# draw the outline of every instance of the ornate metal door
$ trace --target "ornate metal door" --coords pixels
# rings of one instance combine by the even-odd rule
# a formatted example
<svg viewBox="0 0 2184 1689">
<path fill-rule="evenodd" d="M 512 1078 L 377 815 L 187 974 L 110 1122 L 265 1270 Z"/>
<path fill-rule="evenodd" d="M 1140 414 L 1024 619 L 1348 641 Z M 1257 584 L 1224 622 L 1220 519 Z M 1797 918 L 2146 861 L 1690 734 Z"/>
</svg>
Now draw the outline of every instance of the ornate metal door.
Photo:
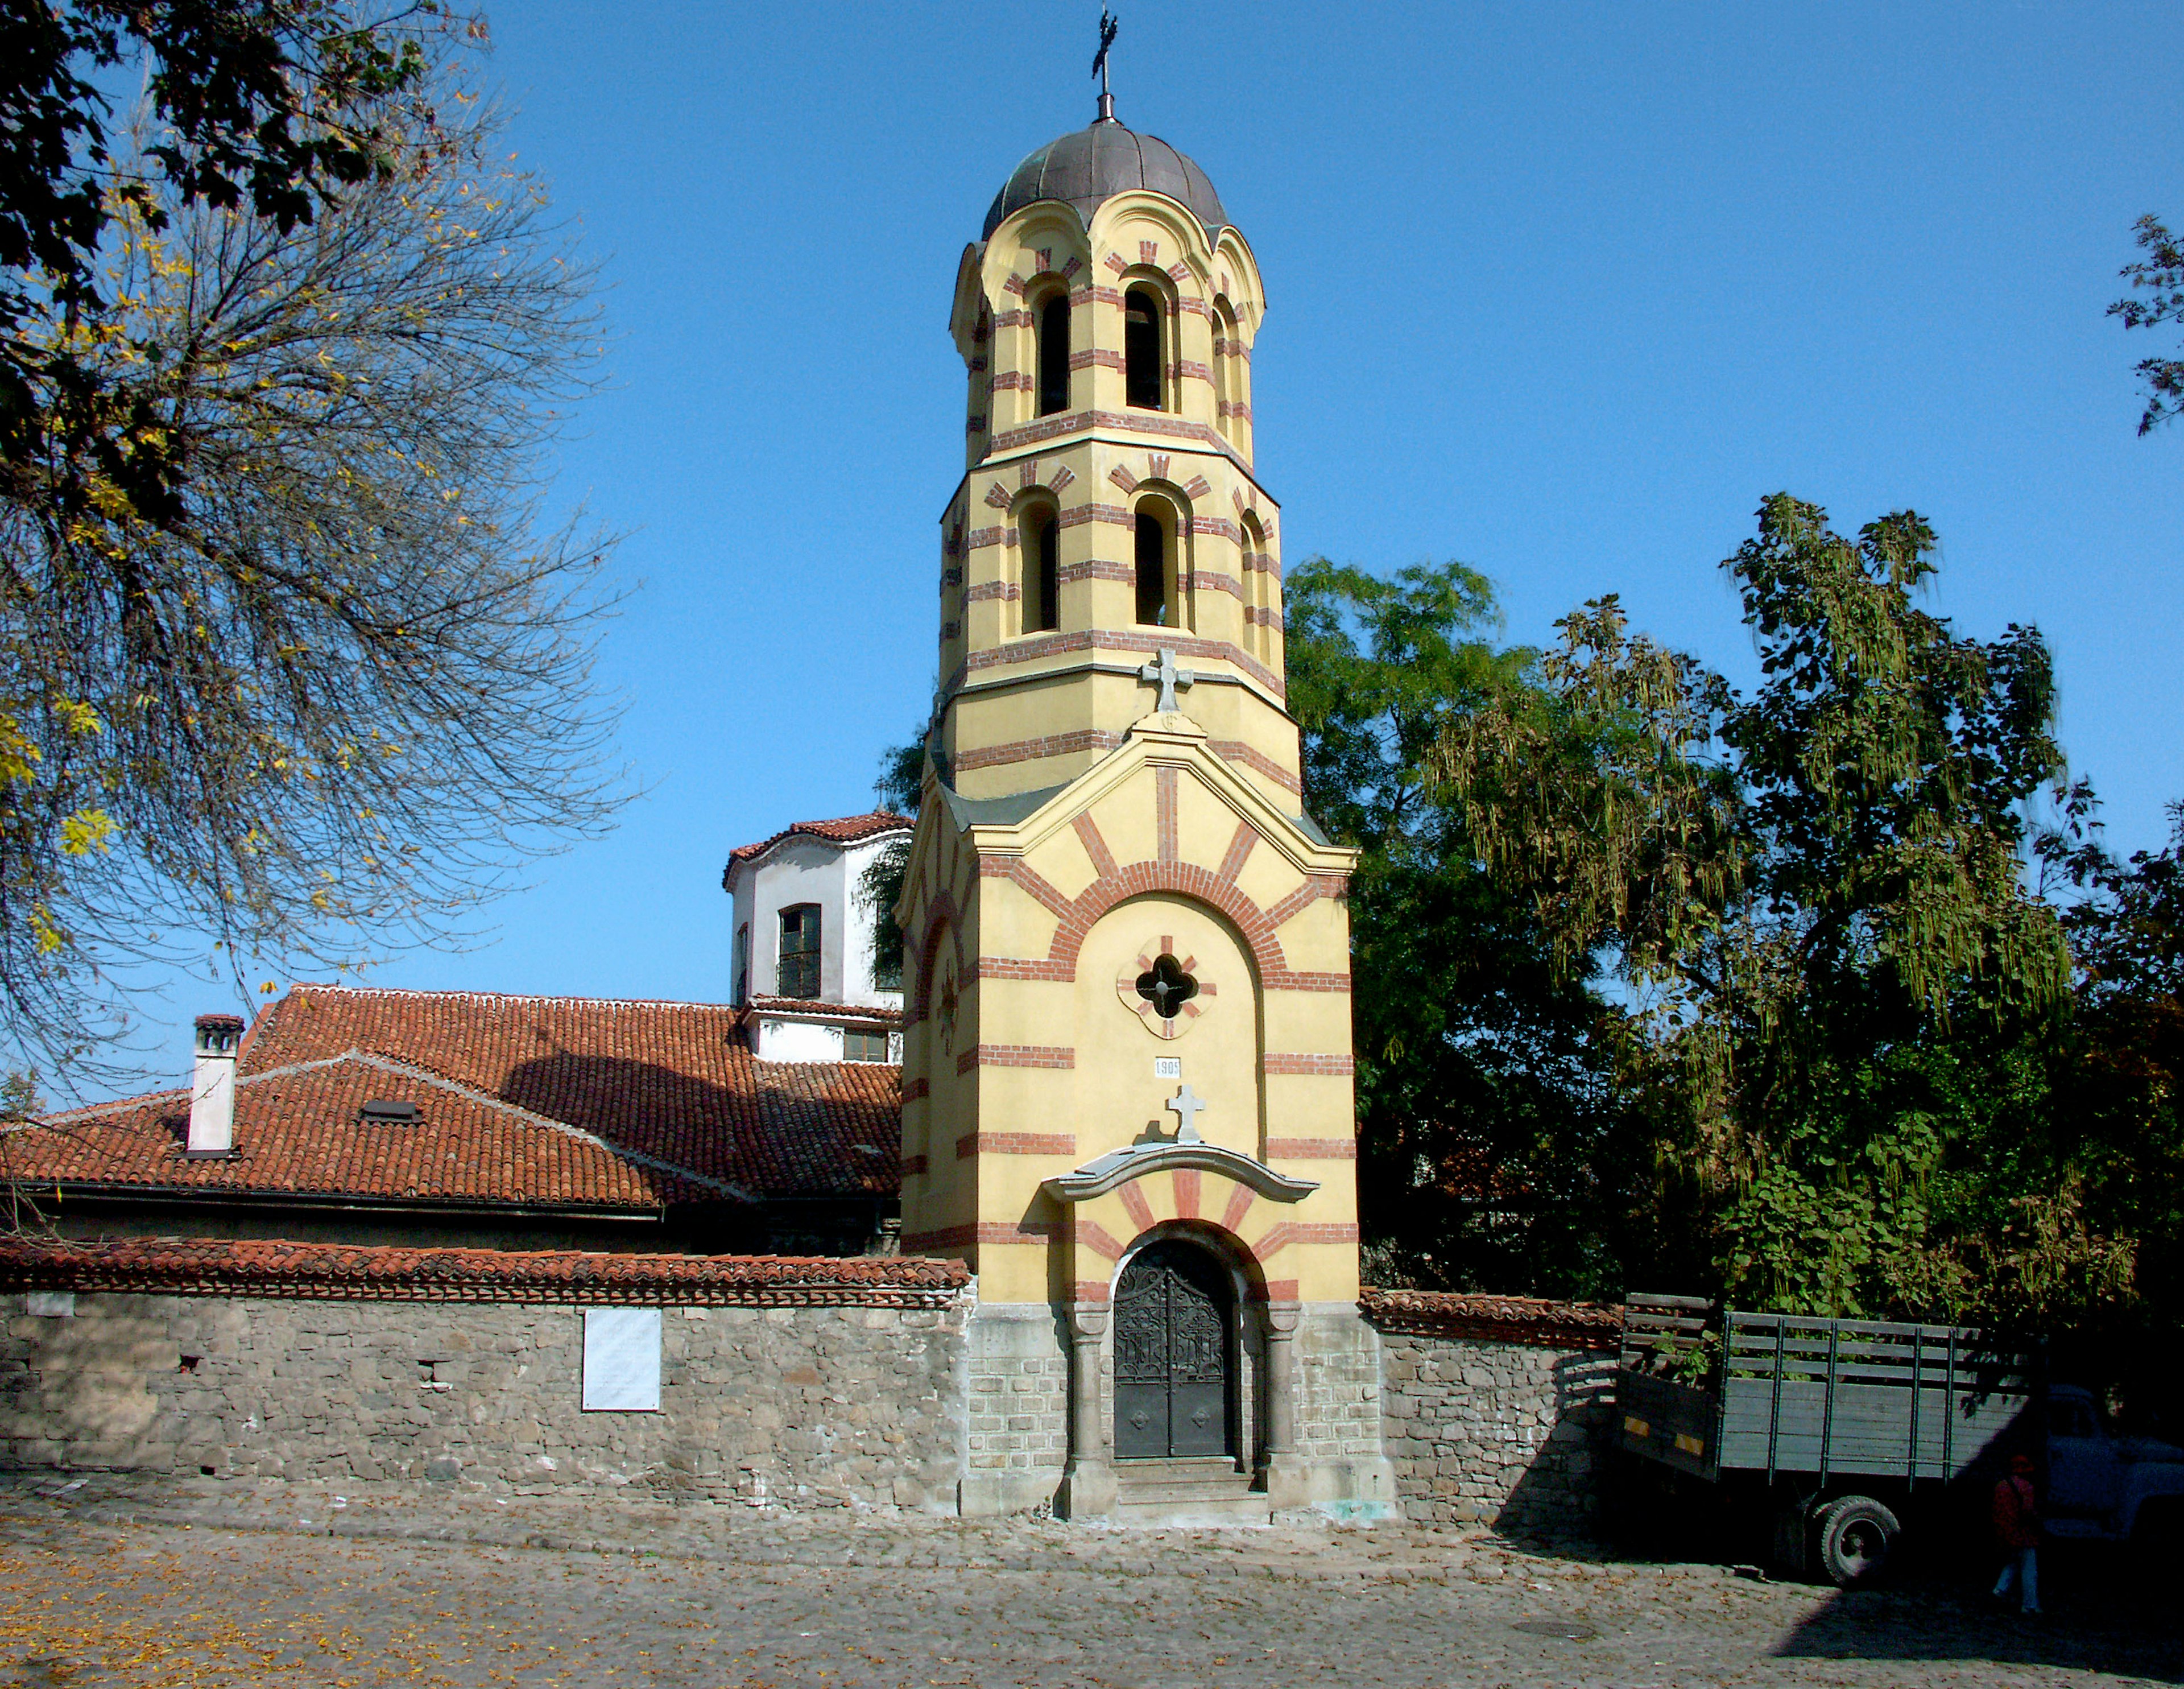
<svg viewBox="0 0 2184 1689">
<path fill-rule="evenodd" d="M 1205 1252 L 1186 1243 L 1162 1242 L 1149 1246 L 1133 1259 L 1118 1287 L 1114 1319 L 1117 1458 L 1124 1459 L 1228 1453 L 1228 1389 L 1232 1371 L 1228 1290 L 1223 1273 Z"/>
</svg>

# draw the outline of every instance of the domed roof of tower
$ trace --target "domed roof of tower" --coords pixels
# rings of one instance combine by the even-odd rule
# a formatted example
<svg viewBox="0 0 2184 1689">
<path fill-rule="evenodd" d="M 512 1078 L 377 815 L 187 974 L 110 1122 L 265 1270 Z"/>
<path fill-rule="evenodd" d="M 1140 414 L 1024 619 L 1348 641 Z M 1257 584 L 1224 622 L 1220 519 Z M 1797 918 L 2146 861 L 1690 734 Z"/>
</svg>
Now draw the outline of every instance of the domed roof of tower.
<svg viewBox="0 0 2184 1689">
<path fill-rule="evenodd" d="M 995 198 L 985 220 L 981 238 L 988 238 L 1008 215 L 1039 200 L 1061 200 L 1073 205 L 1088 223 L 1100 203 L 1117 193 L 1137 189 L 1151 190 L 1183 203 L 1212 233 L 1228 222 L 1208 176 L 1195 162 L 1158 137 L 1139 135 L 1109 116 L 1034 151 L 1020 163 Z"/>
</svg>

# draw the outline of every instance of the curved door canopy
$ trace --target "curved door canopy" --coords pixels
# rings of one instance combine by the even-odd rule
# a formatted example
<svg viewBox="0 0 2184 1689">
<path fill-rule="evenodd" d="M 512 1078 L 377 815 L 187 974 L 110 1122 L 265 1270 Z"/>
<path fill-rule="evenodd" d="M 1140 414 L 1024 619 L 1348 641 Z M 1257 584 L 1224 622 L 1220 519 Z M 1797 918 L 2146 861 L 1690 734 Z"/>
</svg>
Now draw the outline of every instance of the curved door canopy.
<svg viewBox="0 0 2184 1689">
<path fill-rule="evenodd" d="M 1206 1251 L 1187 1243 L 1164 1240 L 1146 1247 L 1130 1262 L 1118 1286 L 1114 1316 L 1116 1454 L 1118 1459 L 1223 1455 L 1229 1451 L 1229 1396 L 1234 1373 L 1230 1290 L 1225 1274 Z"/>
</svg>

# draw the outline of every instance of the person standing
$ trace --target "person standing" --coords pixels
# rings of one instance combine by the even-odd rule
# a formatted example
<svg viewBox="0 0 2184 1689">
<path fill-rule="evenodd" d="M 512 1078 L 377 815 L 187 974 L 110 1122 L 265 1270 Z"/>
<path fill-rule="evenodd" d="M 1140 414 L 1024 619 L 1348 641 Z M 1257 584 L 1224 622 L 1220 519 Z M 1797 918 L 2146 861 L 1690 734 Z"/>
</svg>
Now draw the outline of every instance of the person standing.
<svg viewBox="0 0 2184 1689">
<path fill-rule="evenodd" d="M 2007 1596 L 2014 1584 L 2020 1595 L 2021 1613 L 2039 1614 L 2036 1552 L 2042 1530 L 2034 1480 L 2035 1463 L 2028 1454 L 2019 1453 L 2010 1458 L 2008 1474 L 1996 1486 L 1992 1504 L 1992 1522 L 2006 1562 L 1992 1592 L 1997 1600 Z"/>
</svg>

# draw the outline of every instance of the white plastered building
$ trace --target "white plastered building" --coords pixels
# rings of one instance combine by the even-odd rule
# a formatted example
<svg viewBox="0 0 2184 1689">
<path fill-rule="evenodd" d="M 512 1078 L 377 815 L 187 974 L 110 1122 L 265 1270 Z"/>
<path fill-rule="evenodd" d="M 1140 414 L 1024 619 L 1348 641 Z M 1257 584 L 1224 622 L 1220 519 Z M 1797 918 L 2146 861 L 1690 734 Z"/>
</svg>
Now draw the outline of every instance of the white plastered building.
<svg viewBox="0 0 2184 1689">
<path fill-rule="evenodd" d="M 723 874 L 723 888 L 731 896 L 733 990 L 760 1061 L 787 1062 L 901 1062 L 900 948 L 896 934 L 861 892 L 864 872 L 883 851 L 905 847 L 915 823 L 910 817 L 877 811 L 830 820 L 797 822 L 765 840 L 734 850 Z"/>
</svg>

